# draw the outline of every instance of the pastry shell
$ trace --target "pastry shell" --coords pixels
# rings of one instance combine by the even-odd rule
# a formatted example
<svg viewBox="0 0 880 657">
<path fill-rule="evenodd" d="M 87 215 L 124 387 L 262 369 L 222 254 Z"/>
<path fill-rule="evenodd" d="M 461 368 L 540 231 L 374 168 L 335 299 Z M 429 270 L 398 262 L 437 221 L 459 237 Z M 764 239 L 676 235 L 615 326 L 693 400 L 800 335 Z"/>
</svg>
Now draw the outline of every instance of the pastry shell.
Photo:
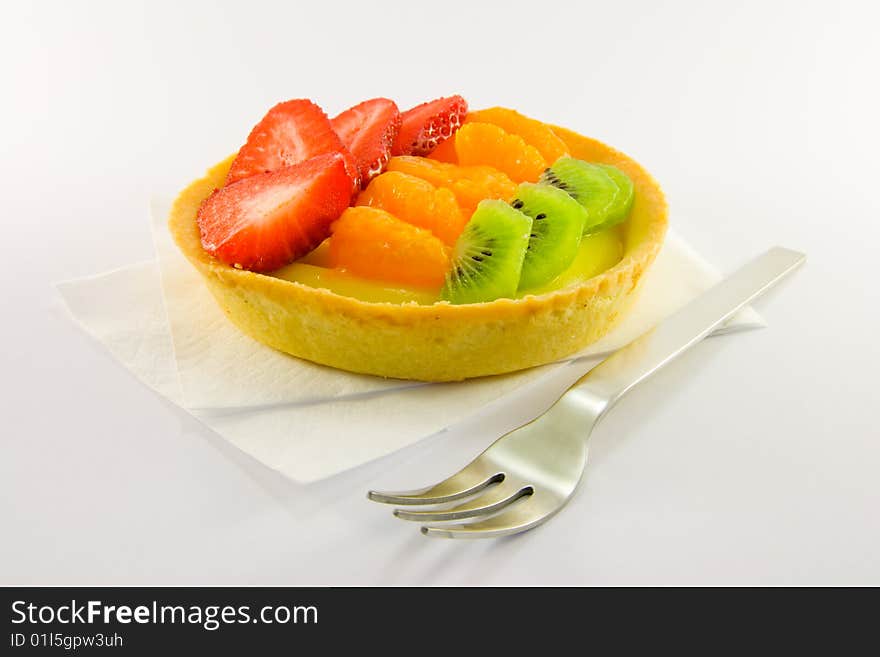
<svg viewBox="0 0 880 657">
<path fill-rule="evenodd" d="M 504 373 L 548 363 L 569 356 L 605 336 L 618 322 L 636 298 L 640 281 L 661 247 L 667 226 L 667 204 L 659 185 L 638 163 L 607 145 L 560 127 L 550 126 L 566 142 L 572 156 L 589 161 L 612 164 L 626 172 L 635 184 L 635 199 L 630 216 L 622 226 L 623 257 L 615 266 L 581 284 L 536 296 L 456 306 L 443 302 L 427 305 L 366 302 L 299 283 L 234 268 L 209 255 L 202 247 L 195 215 L 201 203 L 215 188 L 222 186 L 232 158 L 217 165 L 181 192 L 171 208 L 168 224 L 175 242 L 201 275 L 222 310 L 239 329 L 260 342 L 297 357 L 339 369 L 388 377 L 429 381 L 448 381 Z"/>
</svg>

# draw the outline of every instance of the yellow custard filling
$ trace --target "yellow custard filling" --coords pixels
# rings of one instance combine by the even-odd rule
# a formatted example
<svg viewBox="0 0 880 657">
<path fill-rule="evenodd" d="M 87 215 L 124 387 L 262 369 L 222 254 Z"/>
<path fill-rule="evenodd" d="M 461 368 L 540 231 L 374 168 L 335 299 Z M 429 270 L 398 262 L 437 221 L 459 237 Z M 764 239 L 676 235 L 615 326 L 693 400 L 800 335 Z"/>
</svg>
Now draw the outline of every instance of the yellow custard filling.
<svg viewBox="0 0 880 657">
<path fill-rule="evenodd" d="M 331 291 L 336 294 L 368 302 L 411 303 L 430 305 L 440 300 L 439 291 L 403 286 L 396 283 L 376 281 L 354 275 L 342 269 L 331 269 L 327 258 L 328 242 L 325 242 L 311 253 L 299 260 L 272 273 L 273 277 Z M 555 279 L 540 287 L 520 291 L 515 298 L 521 298 L 527 295 L 542 294 L 578 285 L 609 269 L 618 263 L 623 255 L 623 243 L 619 226 L 583 237 L 574 262 Z"/>
</svg>

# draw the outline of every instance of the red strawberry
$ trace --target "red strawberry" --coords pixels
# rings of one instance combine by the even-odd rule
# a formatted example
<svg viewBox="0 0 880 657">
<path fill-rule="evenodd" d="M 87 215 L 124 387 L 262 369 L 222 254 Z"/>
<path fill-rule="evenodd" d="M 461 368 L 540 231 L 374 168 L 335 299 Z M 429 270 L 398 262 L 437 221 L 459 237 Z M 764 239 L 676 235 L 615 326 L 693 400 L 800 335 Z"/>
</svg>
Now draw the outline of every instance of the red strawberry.
<svg viewBox="0 0 880 657">
<path fill-rule="evenodd" d="M 330 234 L 329 226 L 348 207 L 351 197 L 351 182 L 342 153 L 331 153 L 318 156 L 292 166 L 253 175 L 217 190 L 202 203 L 197 215 L 202 244 L 206 251 L 228 264 L 255 271 L 270 271 L 285 265 L 315 248 Z"/>
<path fill-rule="evenodd" d="M 462 124 L 467 113 L 467 103 L 461 96 L 455 95 L 450 97 L 440 98 L 417 106 L 401 114 L 402 123 L 392 150 L 392 155 L 427 155 L 438 145 L 450 137 Z"/>
<path fill-rule="evenodd" d="M 397 106 L 393 101 L 386 98 L 375 98 L 361 103 L 341 113 L 331 121 L 331 125 L 357 162 L 361 185 L 365 187 L 371 178 L 383 171 L 391 155 L 391 149 L 400 127 L 401 119 Z"/>
<path fill-rule="evenodd" d="M 309 100 L 297 99 L 276 104 L 253 129 L 231 166 L 226 182 L 230 184 L 253 175 L 296 164 L 322 154 L 345 151 L 343 144 L 333 129 L 328 118 L 321 108 Z M 356 169 L 351 168 L 352 177 L 356 176 Z M 354 168 L 354 162 L 350 159 L 350 164 Z"/>
</svg>

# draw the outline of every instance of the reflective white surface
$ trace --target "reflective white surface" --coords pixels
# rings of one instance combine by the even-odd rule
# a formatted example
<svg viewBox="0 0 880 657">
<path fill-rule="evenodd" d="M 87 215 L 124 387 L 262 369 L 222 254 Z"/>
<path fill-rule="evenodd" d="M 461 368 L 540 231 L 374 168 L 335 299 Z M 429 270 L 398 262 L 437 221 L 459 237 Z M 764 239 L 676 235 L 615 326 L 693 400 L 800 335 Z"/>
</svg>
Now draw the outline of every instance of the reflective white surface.
<svg viewBox="0 0 880 657">
<path fill-rule="evenodd" d="M 0 12 L 0 67 L 8 88 L 0 109 L 3 125 L 2 194 L 4 322 L 0 325 L 3 429 L 0 433 L 0 583 L 156 583 L 365 584 L 880 583 L 880 442 L 876 425 L 878 350 L 877 263 L 880 205 L 876 191 L 880 98 L 873 83 L 880 51 L 873 29 L 880 17 L 873 3 L 580 3 L 562 20 L 532 3 L 439 16 L 435 4 L 398 3 L 341 21 L 342 3 L 254 8 L 257 3 L 177 4 L 57 3 L 6 4 Z M 404 488 L 439 479 L 468 461 L 495 436 L 433 440 L 313 487 L 298 487 L 255 464 L 144 388 L 68 320 L 49 283 L 152 257 L 146 205 L 152 192 L 169 193 L 237 145 L 266 108 L 283 97 L 310 96 L 332 113 L 371 95 L 391 95 L 405 105 L 457 91 L 477 106 L 505 104 L 606 140 L 643 162 L 665 186 L 677 230 L 726 272 L 776 242 L 808 253 L 807 266 L 756 305 L 771 325 L 765 330 L 706 341 L 626 398 L 597 430 L 585 481 L 574 499 L 552 523 L 519 537 L 475 544 L 431 541 L 365 498 L 367 488 Z M 436 35 L 430 49 L 415 42 L 426 30 Z"/>
</svg>

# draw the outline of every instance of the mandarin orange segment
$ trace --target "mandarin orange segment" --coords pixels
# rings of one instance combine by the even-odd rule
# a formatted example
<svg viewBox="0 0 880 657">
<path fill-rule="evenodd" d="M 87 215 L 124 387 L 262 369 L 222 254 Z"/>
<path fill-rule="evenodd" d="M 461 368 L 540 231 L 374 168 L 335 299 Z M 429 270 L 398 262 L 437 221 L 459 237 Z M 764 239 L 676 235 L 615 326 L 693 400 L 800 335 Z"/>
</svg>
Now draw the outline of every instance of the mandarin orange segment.
<svg viewBox="0 0 880 657">
<path fill-rule="evenodd" d="M 323 241 L 319 246 L 295 262 L 321 267 L 330 267 L 329 262 L 329 238 Z"/>
<path fill-rule="evenodd" d="M 442 142 L 427 156 L 428 158 L 442 162 L 457 164 L 458 162 L 457 155 L 455 149 L 455 134 L 453 136 Z"/>
<path fill-rule="evenodd" d="M 437 188 L 429 182 L 420 178 L 397 171 L 388 171 L 373 179 L 367 187 L 358 197 L 355 205 L 379 208 L 410 224 L 429 230 L 448 245 L 453 246 L 468 219 L 463 214 L 453 193 L 448 188 Z"/>
<path fill-rule="evenodd" d="M 449 265 L 448 249 L 444 243 L 428 231 L 409 224 L 380 209 L 362 206 L 348 208 L 332 225 L 330 244 L 330 264 L 334 267 L 364 278 L 404 285 L 438 290 L 443 284 Z"/>
<path fill-rule="evenodd" d="M 459 164 L 463 166 L 486 165 L 496 168 L 504 173 L 515 182 L 536 182 L 548 165 L 546 161 L 536 148 L 526 143 L 522 137 L 508 133 L 498 126 L 486 123 L 466 123 L 455 135 L 455 146 Z"/>
<path fill-rule="evenodd" d="M 486 166 L 461 166 L 420 157 L 406 156 L 391 157 L 386 170 L 406 173 L 427 181 L 436 187 L 448 188 L 454 194 L 466 219 L 469 219 L 479 202 L 485 199 L 497 199 L 508 200 L 512 198 L 517 186 L 507 175 L 496 169 Z"/>
<path fill-rule="evenodd" d="M 467 117 L 467 122 L 476 122 L 496 125 L 508 133 L 520 136 L 525 142 L 538 150 L 548 165 L 552 165 L 558 158 L 569 154 L 567 145 L 561 138 L 556 135 L 550 127 L 543 123 L 525 116 L 514 110 L 501 107 L 492 108 L 470 112 Z"/>
</svg>

